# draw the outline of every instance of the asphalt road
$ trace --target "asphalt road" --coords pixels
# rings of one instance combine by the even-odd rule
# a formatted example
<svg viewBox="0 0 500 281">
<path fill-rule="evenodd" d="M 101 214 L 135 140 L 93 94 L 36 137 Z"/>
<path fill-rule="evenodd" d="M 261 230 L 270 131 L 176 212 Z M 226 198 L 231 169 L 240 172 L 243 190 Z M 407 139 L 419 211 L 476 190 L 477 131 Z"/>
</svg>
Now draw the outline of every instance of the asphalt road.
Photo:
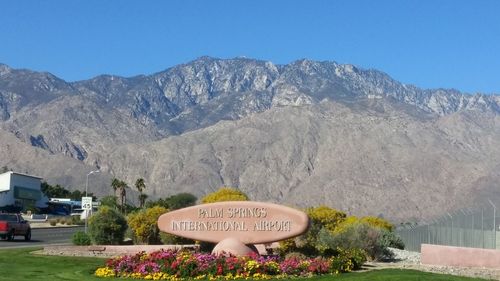
<svg viewBox="0 0 500 281">
<path fill-rule="evenodd" d="M 48 245 L 61 244 L 70 244 L 72 235 L 77 231 L 84 231 L 84 226 L 78 227 L 69 227 L 47 228 L 32 228 L 32 237 L 31 241 L 25 241 L 23 236 L 16 236 L 13 241 L 1 240 L 0 238 L 0 249 L 5 248 L 11 248 L 32 247 Z"/>
</svg>

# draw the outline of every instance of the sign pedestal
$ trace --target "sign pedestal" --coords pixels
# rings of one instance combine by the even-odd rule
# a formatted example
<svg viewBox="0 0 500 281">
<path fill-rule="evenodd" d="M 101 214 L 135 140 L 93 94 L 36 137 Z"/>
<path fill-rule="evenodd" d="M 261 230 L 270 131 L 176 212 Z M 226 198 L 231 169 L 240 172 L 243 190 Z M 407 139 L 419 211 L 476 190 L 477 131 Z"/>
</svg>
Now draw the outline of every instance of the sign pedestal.
<svg viewBox="0 0 500 281">
<path fill-rule="evenodd" d="M 241 256 L 248 255 L 252 253 L 257 253 L 257 249 L 252 245 L 250 246 L 246 245 L 237 239 L 235 238 L 226 238 L 218 243 L 214 248 L 212 251 L 212 254 L 219 255 L 228 255 Z"/>
</svg>

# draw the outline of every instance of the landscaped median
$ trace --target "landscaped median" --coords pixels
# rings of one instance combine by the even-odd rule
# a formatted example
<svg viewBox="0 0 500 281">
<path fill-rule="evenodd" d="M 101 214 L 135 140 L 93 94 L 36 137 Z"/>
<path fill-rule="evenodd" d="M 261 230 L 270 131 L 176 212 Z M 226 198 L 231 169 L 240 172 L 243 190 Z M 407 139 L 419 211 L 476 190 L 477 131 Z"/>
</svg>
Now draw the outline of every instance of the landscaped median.
<svg viewBox="0 0 500 281">
<path fill-rule="evenodd" d="M 92 258 L 57 256 L 46 256 L 32 253 L 35 249 L 16 249 L 0 250 L 0 270 L 1 268 L 0 280 L 33 281 L 31 280 L 43 281 L 66 280 L 112 280 L 112 279 L 96 277 L 95 274 L 96 269 L 103 265 L 106 261 L 101 258 Z M 486 279 L 479 279 L 453 276 L 442 274 L 436 274 L 412 270 L 390 269 L 384 269 L 365 272 L 357 272 L 335 275 L 327 275 L 315 276 L 303 279 L 301 278 L 294 280 L 315 281 L 328 281 L 332 280 L 353 281 L 415 281 L 419 280 L 432 281 L 477 281 Z"/>
</svg>

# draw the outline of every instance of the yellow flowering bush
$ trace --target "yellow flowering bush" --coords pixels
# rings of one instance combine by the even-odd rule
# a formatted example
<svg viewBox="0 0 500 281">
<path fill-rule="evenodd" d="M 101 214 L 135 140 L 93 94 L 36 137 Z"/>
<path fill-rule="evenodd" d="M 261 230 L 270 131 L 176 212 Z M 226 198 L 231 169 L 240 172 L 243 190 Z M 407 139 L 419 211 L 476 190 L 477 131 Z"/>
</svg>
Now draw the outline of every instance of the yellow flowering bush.
<svg viewBox="0 0 500 281">
<path fill-rule="evenodd" d="M 132 213 L 127 216 L 127 222 L 129 226 L 133 231 L 134 236 L 135 240 L 140 243 L 151 244 L 158 244 L 160 241 L 160 232 L 157 225 L 158 217 L 167 212 L 168 212 L 168 209 L 158 206 L 153 207 L 149 208 Z"/>
<path fill-rule="evenodd" d="M 237 189 L 228 187 L 222 187 L 217 191 L 209 194 L 202 198 L 202 203 L 210 203 L 228 201 L 248 201 L 249 199 L 247 195 L 241 191 Z"/>
</svg>

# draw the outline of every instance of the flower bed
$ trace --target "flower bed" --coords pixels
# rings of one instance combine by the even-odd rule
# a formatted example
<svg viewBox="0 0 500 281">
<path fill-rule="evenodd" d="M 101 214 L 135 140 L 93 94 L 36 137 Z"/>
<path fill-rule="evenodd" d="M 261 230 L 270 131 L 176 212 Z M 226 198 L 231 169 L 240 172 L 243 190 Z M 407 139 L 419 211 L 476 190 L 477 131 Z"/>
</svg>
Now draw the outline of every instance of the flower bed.
<svg viewBox="0 0 500 281">
<path fill-rule="evenodd" d="M 174 281 L 192 279 L 206 279 L 211 280 L 220 279 L 229 280 L 249 278 L 256 279 L 265 279 L 326 274 L 336 274 L 350 271 L 356 267 L 356 259 L 343 254 L 329 258 L 318 257 L 314 258 L 304 258 L 294 257 L 286 259 L 281 259 L 277 257 L 265 257 L 254 255 L 239 257 L 230 256 L 228 257 L 209 254 L 195 253 L 168 250 L 149 253 L 139 253 L 135 255 L 109 259 L 105 267 L 99 268 L 94 272 L 97 277 L 123 277 L 152 280 L 169 280 Z"/>
</svg>

